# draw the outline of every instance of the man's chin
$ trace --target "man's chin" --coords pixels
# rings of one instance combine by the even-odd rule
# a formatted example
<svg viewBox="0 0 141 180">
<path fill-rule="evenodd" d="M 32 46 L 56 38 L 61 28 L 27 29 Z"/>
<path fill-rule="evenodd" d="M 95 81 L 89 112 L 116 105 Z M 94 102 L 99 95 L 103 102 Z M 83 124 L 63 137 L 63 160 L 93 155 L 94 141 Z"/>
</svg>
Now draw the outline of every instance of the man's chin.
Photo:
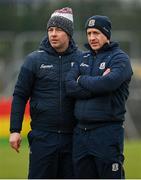
<svg viewBox="0 0 141 180">
<path fill-rule="evenodd" d="M 91 46 L 91 48 L 95 51 L 96 51 L 100 48 L 96 46 L 95 46 Z"/>
<path fill-rule="evenodd" d="M 51 45 L 54 49 L 58 48 L 58 45 L 54 43 L 51 44 Z"/>
</svg>

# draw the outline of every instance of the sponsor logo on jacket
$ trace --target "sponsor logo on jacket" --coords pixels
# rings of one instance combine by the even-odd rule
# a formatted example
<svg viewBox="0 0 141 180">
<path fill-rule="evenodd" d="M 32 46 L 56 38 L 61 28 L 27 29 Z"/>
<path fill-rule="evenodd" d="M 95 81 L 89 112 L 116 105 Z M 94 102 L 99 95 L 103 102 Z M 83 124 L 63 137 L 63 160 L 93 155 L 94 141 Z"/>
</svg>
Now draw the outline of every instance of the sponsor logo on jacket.
<svg viewBox="0 0 141 180">
<path fill-rule="evenodd" d="M 41 64 L 40 69 L 48 69 L 53 68 L 53 65 L 49 65 Z"/>
<path fill-rule="evenodd" d="M 87 67 L 89 67 L 89 65 L 84 63 L 81 63 L 80 66 Z"/>
<path fill-rule="evenodd" d="M 89 52 L 88 54 L 87 54 L 82 57 L 86 58 L 90 56 Z"/>
</svg>

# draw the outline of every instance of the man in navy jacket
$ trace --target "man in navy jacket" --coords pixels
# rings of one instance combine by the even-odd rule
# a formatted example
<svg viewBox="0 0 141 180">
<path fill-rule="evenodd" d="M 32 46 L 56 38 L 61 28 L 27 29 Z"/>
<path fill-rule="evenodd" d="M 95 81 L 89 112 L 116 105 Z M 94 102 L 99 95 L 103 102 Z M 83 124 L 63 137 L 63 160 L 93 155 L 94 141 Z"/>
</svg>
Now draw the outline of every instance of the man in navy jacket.
<svg viewBox="0 0 141 180">
<path fill-rule="evenodd" d="M 123 125 L 125 112 L 125 104 L 129 94 L 129 90 L 128 89 L 132 74 L 132 70 L 128 55 L 120 49 L 118 44 L 110 41 L 111 33 L 111 23 L 108 17 L 97 15 L 89 18 L 86 23 L 86 31 L 88 42 L 86 45 L 89 51 L 84 53 L 81 63 L 75 63 L 68 75 L 66 79 L 66 87 L 68 95 L 76 99 L 75 108 L 75 115 L 78 124 L 74 132 L 74 144 L 73 153 L 74 167 L 76 178 L 82 178 L 105 179 L 103 178 L 112 179 L 119 179 L 124 178 L 123 162 L 124 160 L 123 152 L 124 136 L 124 129 Z M 84 94 L 83 91 L 87 91 L 87 95 Z"/>
<path fill-rule="evenodd" d="M 29 174 L 28 179 L 39 179 L 62 178 L 68 179 L 73 177 L 72 160 L 72 133 L 75 123 L 75 119 L 73 114 L 74 104 L 74 99 L 67 97 L 65 87 L 65 78 L 75 60 L 80 59 L 79 57 L 81 53 L 77 48 L 72 38 L 73 32 L 73 16 L 71 8 L 62 8 L 64 9 L 57 10 L 52 14 L 47 24 L 47 37 L 45 37 L 41 43 L 39 50 L 33 52 L 28 55 L 22 67 L 21 68 L 14 92 L 11 112 L 10 131 L 11 132 L 9 141 L 12 148 L 13 148 L 18 152 L 20 147 L 21 139 L 20 133 L 22 128 L 23 117 L 26 103 L 29 99 L 30 102 L 31 130 L 28 135 L 28 138 L 30 149 Z"/>
</svg>

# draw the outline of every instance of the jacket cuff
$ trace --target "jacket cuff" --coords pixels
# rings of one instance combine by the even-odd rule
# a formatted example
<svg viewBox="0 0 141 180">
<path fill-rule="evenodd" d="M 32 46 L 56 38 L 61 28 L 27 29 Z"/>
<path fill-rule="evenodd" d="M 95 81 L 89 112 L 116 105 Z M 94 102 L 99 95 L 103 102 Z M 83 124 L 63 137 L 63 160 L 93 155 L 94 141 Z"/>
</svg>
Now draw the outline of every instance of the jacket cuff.
<svg viewBox="0 0 141 180">
<path fill-rule="evenodd" d="M 9 133 L 20 133 L 20 130 L 14 129 L 9 131 L 11 132 Z"/>
</svg>

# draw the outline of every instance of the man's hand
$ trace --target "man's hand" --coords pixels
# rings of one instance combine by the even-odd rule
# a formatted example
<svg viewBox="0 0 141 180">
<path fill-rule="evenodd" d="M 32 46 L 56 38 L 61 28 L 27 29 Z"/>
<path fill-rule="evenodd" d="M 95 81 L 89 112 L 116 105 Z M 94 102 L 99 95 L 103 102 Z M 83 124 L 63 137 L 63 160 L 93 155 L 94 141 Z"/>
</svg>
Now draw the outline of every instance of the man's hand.
<svg viewBox="0 0 141 180">
<path fill-rule="evenodd" d="M 110 71 L 110 68 L 107 68 L 103 74 L 103 76 L 104 76 L 110 73 L 111 69 Z"/>
<path fill-rule="evenodd" d="M 21 145 L 21 139 L 22 141 L 20 133 L 15 132 L 10 134 L 9 142 L 12 148 L 15 149 L 19 154 L 20 143 Z"/>
</svg>

